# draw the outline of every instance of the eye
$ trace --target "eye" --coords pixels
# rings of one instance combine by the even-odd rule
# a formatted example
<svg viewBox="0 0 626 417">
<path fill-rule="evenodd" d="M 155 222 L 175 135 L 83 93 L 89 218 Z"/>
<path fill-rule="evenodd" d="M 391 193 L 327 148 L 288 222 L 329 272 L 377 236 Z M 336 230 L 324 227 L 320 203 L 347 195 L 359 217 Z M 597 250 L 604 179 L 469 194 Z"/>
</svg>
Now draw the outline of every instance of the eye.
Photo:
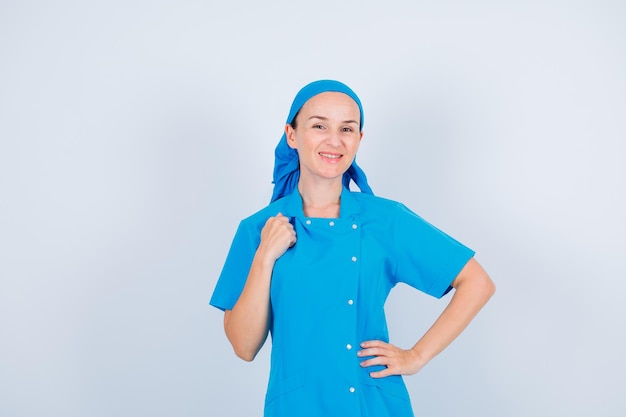
<svg viewBox="0 0 626 417">
<path fill-rule="evenodd" d="M 323 126 L 320 124 L 315 124 L 314 126 L 313 124 L 313 129 L 319 129 L 319 130 L 323 129 Z"/>
<path fill-rule="evenodd" d="M 353 128 L 349 127 L 346 127 L 342 128 L 342 131 L 345 132 L 352 132 L 354 131 Z"/>
</svg>

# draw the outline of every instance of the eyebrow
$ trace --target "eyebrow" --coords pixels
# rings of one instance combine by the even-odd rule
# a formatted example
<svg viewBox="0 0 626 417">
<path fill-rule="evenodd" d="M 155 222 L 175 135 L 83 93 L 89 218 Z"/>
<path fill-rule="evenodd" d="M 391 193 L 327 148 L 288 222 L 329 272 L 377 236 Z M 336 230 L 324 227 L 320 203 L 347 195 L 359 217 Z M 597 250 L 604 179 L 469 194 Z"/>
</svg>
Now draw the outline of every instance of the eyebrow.
<svg viewBox="0 0 626 417">
<path fill-rule="evenodd" d="M 318 116 L 314 115 L 310 117 L 309 118 L 308 120 L 314 119 L 314 118 L 326 121 L 329 119 L 327 118 L 322 116 Z M 359 123 L 358 121 L 352 120 L 346 120 L 341 123 L 347 123 L 345 124 L 353 123 L 358 125 Z"/>
</svg>

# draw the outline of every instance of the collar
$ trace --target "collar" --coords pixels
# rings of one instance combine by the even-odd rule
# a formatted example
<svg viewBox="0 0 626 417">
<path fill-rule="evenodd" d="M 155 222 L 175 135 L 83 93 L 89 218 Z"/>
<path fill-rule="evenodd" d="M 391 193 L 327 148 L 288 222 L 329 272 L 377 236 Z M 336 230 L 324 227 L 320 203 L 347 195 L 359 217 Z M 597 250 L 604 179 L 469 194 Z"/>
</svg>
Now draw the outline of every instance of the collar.
<svg viewBox="0 0 626 417">
<path fill-rule="evenodd" d="M 345 187 L 343 186 L 340 198 L 340 213 L 339 218 L 349 218 L 356 214 L 360 211 L 361 206 L 354 194 L 355 194 Z M 305 218 L 303 210 L 303 205 L 302 198 L 297 188 L 293 192 L 284 198 L 285 202 L 283 209 L 284 211 L 282 214 L 288 217 L 294 217 Z"/>
</svg>

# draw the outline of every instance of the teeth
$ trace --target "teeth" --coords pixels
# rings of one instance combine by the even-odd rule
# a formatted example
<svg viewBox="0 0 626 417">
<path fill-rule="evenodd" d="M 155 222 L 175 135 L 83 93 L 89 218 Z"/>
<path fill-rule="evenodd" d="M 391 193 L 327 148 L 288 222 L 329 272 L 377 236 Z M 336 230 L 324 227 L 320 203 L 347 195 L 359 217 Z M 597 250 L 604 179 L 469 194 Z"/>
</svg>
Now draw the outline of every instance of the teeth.
<svg viewBox="0 0 626 417">
<path fill-rule="evenodd" d="M 341 155 L 333 155 L 324 153 L 320 153 L 320 155 L 327 158 L 334 159 L 340 158 Z"/>
</svg>

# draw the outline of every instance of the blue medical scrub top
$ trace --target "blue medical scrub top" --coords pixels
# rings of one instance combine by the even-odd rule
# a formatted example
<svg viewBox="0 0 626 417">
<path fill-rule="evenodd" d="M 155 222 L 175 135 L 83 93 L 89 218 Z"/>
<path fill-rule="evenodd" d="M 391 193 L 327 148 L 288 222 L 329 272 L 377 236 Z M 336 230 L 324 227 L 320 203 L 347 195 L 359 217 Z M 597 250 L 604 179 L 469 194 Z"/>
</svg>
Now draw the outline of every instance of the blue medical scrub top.
<svg viewBox="0 0 626 417">
<path fill-rule="evenodd" d="M 272 338 L 271 367 L 265 403 L 265 417 L 334 417 L 364 416 L 375 417 L 396 417 L 413 416 L 409 396 L 401 376 L 373 379 L 368 373 L 380 370 L 381 366 L 362 368 L 359 364 L 364 358 L 356 357 L 362 341 L 378 339 L 389 342 L 383 305 L 391 289 L 400 281 L 435 297 L 441 297 L 451 289 L 450 285 L 474 252 L 427 222 L 400 203 L 367 194 L 352 192 L 344 188 L 340 199 L 340 218 L 309 218 L 304 215 L 301 196 L 297 190 L 268 206 L 240 223 L 210 303 L 221 310 L 232 309 L 243 289 L 266 220 L 279 212 L 292 219 L 298 242 L 276 261 L 273 271 L 270 292 L 272 319 L 270 330 Z"/>
</svg>

